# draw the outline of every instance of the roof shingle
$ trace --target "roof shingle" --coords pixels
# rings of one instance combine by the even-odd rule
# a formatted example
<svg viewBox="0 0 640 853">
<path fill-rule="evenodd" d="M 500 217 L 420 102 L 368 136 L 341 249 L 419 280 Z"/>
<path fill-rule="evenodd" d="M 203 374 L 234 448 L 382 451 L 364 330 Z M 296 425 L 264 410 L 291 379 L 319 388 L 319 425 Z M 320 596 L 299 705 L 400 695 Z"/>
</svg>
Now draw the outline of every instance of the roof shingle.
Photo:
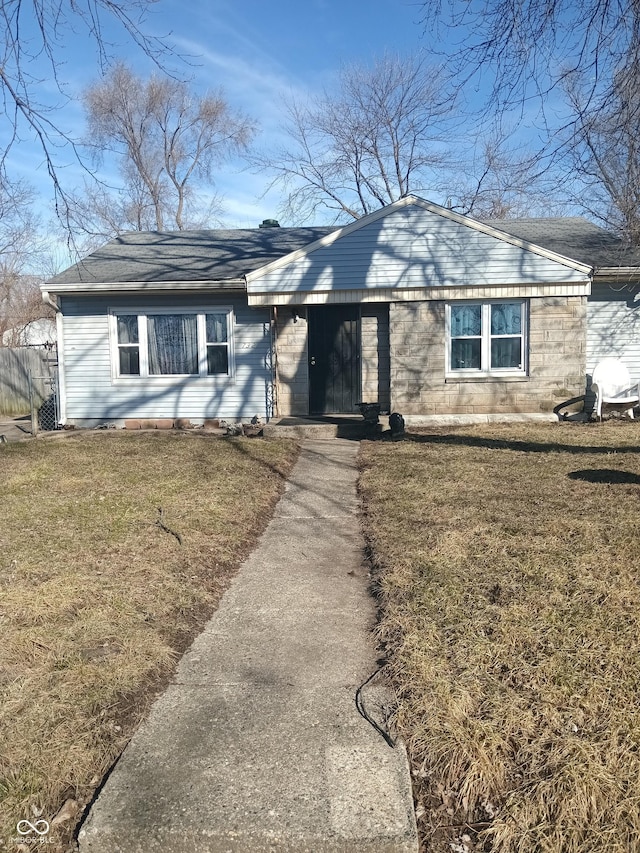
<svg viewBox="0 0 640 853">
<path fill-rule="evenodd" d="M 210 230 L 163 232 L 132 232 L 121 235 L 73 266 L 52 278 L 48 284 L 81 284 L 127 282 L 169 282 L 173 281 L 216 282 L 241 281 L 245 274 L 269 262 L 305 246 L 336 229 L 327 227 L 290 228 L 273 227 L 260 229 Z"/>
<path fill-rule="evenodd" d="M 54 290 L 56 284 L 84 285 L 112 283 L 195 282 L 219 283 L 221 287 L 238 285 L 246 274 L 272 261 L 304 247 L 337 229 L 328 227 L 287 228 L 274 227 L 259 229 L 228 229 L 165 232 L 132 232 L 119 236 L 81 261 L 51 279 L 47 286 Z M 629 249 L 615 236 L 581 217 L 557 218 L 489 220 L 485 224 L 576 261 L 596 267 L 640 267 L 640 250 Z"/>
</svg>

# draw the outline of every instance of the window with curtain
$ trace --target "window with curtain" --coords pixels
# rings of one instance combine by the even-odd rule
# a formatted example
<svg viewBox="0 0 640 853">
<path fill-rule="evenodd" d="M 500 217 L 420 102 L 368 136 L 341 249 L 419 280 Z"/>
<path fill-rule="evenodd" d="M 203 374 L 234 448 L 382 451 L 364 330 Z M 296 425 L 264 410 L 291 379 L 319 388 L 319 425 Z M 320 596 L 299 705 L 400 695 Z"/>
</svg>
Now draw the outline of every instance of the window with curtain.
<svg viewBox="0 0 640 853">
<path fill-rule="evenodd" d="M 175 312 L 155 310 L 150 312 L 114 311 L 112 333 L 117 376 L 218 376 L 230 375 L 231 360 L 230 323 L 231 309 L 221 309 L 214 312 L 194 311 Z"/>
<path fill-rule="evenodd" d="M 452 373 L 488 374 L 513 373 L 525 374 L 527 345 L 526 336 L 526 299 L 489 302 L 451 303 L 447 306 L 448 316 L 447 352 L 448 358 L 448 371 Z"/>
<path fill-rule="evenodd" d="M 197 328 L 197 316 L 192 314 L 161 314 L 147 316 L 148 355 L 149 375 L 194 375 L 199 374 Z"/>
</svg>

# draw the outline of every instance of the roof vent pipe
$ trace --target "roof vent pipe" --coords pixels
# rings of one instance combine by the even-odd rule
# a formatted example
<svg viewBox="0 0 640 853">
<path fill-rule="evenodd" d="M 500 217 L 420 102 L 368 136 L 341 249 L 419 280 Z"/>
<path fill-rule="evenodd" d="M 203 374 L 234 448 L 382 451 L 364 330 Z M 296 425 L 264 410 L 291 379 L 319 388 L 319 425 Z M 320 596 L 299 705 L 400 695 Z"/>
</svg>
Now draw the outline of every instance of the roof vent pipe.
<svg viewBox="0 0 640 853">
<path fill-rule="evenodd" d="M 274 219 L 265 219 L 259 226 L 259 228 L 269 228 L 280 227 L 278 220 Z"/>
</svg>

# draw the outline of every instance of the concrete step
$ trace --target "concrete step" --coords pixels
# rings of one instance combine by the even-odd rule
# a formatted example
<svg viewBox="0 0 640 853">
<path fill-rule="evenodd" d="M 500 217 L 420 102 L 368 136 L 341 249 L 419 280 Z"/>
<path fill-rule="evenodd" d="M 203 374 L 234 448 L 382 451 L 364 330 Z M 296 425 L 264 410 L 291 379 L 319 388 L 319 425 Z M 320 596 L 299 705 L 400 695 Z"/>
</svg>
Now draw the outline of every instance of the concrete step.
<svg viewBox="0 0 640 853">
<path fill-rule="evenodd" d="M 388 424 L 383 418 L 379 424 L 371 424 L 358 417 L 342 417 L 337 416 L 322 418 L 287 417 L 274 419 L 264 426 L 262 434 L 266 437 L 289 437 L 301 440 L 307 439 L 318 440 L 341 438 L 356 440 L 370 438 L 380 434 L 383 430 L 388 428 Z"/>
</svg>

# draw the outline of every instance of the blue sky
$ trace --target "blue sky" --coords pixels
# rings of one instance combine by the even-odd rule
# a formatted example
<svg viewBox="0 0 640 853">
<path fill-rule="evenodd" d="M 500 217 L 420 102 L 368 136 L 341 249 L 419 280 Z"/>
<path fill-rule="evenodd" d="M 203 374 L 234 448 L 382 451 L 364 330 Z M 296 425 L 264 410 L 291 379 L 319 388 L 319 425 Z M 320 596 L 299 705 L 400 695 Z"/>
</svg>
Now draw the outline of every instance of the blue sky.
<svg viewBox="0 0 640 853">
<path fill-rule="evenodd" d="M 189 66 L 169 63 L 192 78 L 194 89 L 223 89 L 231 105 L 256 119 L 260 130 L 255 143 L 264 149 L 278 142 L 283 98 L 293 95 L 302 98 L 332 85 L 342 64 L 355 61 L 369 62 L 386 51 L 405 53 L 417 50 L 424 44 L 419 4 L 397 0 L 281 0 L 170 0 L 158 0 L 147 20 L 146 31 L 167 36 L 179 51 L 191 57 Z M 261 198 L 269 182 L 267 176 L 252 174 L 237 163 L 224 168 L 216 187 L 224 198 L 224 224 L 233 227 L 253 227 L 265 217 L 274 216 L 281 199 L 278 191 Z M 83 88 L 99 76 L 97 57 L 86 36 L 80 34 L 61 43 L 59 77 L 70 99 L 54 116 L 56 123 L 74 137 L 82 135 L 83 119 L 78 97 Z M 13 153 L 11 167 L 35 185 L 44 202 L 51 194 L 42 159 L 35 145 L 26 138 Z M 129 62 L 138 72 L 146 74 L 152 70 L 151 61 L 125 41 L 121 33 L 107 29 L 106 38 L 115 41 L 112 54 Z M 82 183 L 82 170 L 74 164 L 71 152 L 63 148 L 55 153 L 58 163 L 64 166 L 60 173 L 66 186 Z M 38 96 L 45 101 L 55 97 L 55 87 L 45 77 L 38 86 Z M 103 164 L 103 175 L 109 175 L 109 163 Z"/>
<path fill-rule="evenodd" d="M 308 2 L 285 0 L 269 3 L 246 0 L 209 3 L 197 0 L 191 5 L 193 25 L 174 26 L 174 38 L 179 48 L 200 57 L 201 67 L 195 70 L 199 85 L 222 85 L 232 102 L 257 119 L 261 130 L 255 143 L 264 149 L 279 142 L 283 98 L 291 95 L 301 98 L 332 86 L 342 64 L 355 61 L 369 62 L 387 50 L 405 53 L 420 48 L 422 28 L 419 21 L 420 6 L 400 0 L 373 0 L 365 5 L 360 0 L 312 0 Z M 268 182 L 265 176 L 235 173 L 219 183 L 226 198 L 227 217 L 233 225 L 255 224 L 256 200 Z M 256 203 L 265 216 L 273 216 L 279 204 L 278 192 Z M 169 12 L 176 10 L 173 20 L 179 19 L 180 0 L 163 0 L 162 5 Z"/>
</svg>

